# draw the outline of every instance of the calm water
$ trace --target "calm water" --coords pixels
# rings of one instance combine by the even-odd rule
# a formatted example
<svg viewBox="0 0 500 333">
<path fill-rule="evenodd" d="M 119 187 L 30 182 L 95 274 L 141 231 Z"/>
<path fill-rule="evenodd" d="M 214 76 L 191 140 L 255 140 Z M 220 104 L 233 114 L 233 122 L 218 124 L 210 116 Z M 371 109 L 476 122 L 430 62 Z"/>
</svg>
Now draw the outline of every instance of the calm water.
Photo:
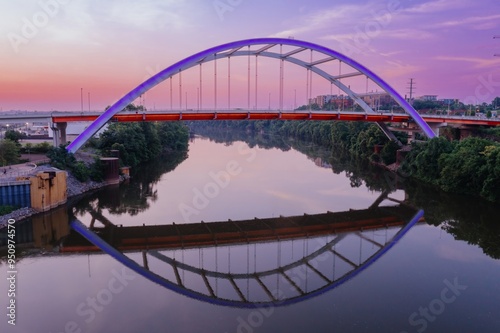
<svg viewBox="0 0 500 333">
<path fill-rule="evenodd" d="M 33 219 L 17 226 L 18 236 L 27 241 L 17 265 L 17 326 L 8 325 L 5 313 L 0 323 L 1 332 L 367 332 L 500 332 L 500 232 L 497 206 L 465 197 L 450 196 L 415 184 L 404 184 L 381 171 L 354 164 L 337 154 L 331 160 L 328 153 L 314 146 L 289 143 L 251 145 L 235 139 L 224 144 L 197 137 L 190 145 L 188 158 L 176 156 L 161 164 L 147 166 L 139 170 L 131 182 L 90 195 L 66 208 Z M 392 214 L 395 205 L 405 211 L 396 218 L 401 222 L 388 228 L 362 229 L 257 243 L 240 240 L 237 244 L 170 249 L 129 250 L 123 254 L 167 281 L 177 281 L 175 270 L 168 262 L 183 263 L 178 269 L 183 288 L 173 290 L 154 282 L 102 252 L 72 253 L 59 251 L 87 245 L 77 233 L 67 226 L 73 215 L 86 226 L 94 225 L 103 239 L 125 243 L 102 226 L 109 223 L 125 227 L 182 224 L 231 220 L 242 225 L 246 220 L 309 215 L 308 221 L 319 221 L 322 214 L 344 212 L 343 221 L 373 220 L 377 223 L 378 214 Z M 2 308 L 6 309 L 7 281 L 0 279 Z M 407 225 L 420 208 L 425 212 L 425 221 Z M 0 271 L 7 272 L 7 266 L 2 258 Z M 277 299 L 272 301 L 266 289 Z"/>
</svg>

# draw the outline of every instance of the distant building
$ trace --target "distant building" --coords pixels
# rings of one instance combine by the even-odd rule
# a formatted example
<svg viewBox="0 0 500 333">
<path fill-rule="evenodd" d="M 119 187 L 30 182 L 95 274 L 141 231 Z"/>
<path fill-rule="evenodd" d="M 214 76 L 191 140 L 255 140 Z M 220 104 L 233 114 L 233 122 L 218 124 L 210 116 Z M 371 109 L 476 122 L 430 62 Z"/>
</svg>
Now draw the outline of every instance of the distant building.
<svg viewBox="0 0 500 333">
<path fill-rule="evenodd" d="M 309 105 L 316 104 L 321 108 L 324 108 L 326 104 L 327 104 L 331 103 L 334 108 L 340 108 L 344 109 L 347 108 L 351 108 L 354 104 L 354 102 L 349 96 L 345 95 L 321 95 L 316 97 L 309 100 Z"/>
<path fill-rule="evenodd" d="M 426 101 L 437 101 L 437 96 L 439 95 L 424 95 L 416 98 L 417 100 Z"/>
<path fill-rule="evenodd" d="M 378 109 L 382 106 L 395 105 L 395 103 L 391 95 L 384 91 L 385 92 L 372 92 L 363 94 L 359 94 L 359 97 L 367 104 L 373 109 Z"/>
</svg>

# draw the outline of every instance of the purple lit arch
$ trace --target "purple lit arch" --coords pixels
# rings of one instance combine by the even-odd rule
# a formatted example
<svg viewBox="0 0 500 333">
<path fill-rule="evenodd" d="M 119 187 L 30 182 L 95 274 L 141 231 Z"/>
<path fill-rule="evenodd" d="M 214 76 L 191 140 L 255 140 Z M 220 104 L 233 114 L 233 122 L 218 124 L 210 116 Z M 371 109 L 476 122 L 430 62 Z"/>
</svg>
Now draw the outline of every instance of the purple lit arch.
<svg viewBox="0 0 500 333">
<path fill-rule="evenodd" d="M 374 112 L 361 98 L 348 87 L 341 83 L 340 80 L 350 76 L 363 75 L 369 78 L 390 95 L 413 119 L 428 138 L 434 138 L 435 134 L 430 127 L 407 101 L 401 96 L 387 83 L 367 68 L 350 58 L 338 52 L 319 45 L 294 39 L 272 38 L 260 38 L 236 41 L 211 48 L 186 58 L 174 64 L 148 79 L 120 99 L 100 116 L 67 147 L 68 151 L 75 152 L 88 140 L 93 136 L 116 114 L 121 111 L 140 96 L 167 79 L 182 71 L 203 63 L 228 57 L 253 55 L 281 59 L 308 69 L 326 79 L 346 93 L 367 112 Z M 358 73 L 334 76 L 327 73 L 315 65 L 332 60 L 338 60 L 359 71 Z M 321 53 L 329 57 L 323 61 L 309 63 L 291 56 L 306 50 L 310 50 Z M 297 49 L 286 54 L 270 52 L 269 49 L 277 45 L 295 46 Z M 264 45 L 256 50 L 242 50 L 245 46 Z"/>
</svg>

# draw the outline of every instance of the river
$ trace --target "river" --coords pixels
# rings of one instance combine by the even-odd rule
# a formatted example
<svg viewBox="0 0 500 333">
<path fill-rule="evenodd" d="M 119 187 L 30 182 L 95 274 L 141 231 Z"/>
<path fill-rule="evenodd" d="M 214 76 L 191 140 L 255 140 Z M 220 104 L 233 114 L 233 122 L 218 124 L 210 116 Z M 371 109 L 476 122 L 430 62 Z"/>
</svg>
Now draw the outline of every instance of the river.
<svg viewBox="0 0 500 333">
<path fill-rule="evenodd" d="M 500 332 L 500 230 L 497 205 L 473 198 L 451 195 L 400 179 L 389 173 L 311 145 L 292 141 L 261 138 L 220 137 L 216 140 L 197 137 L 190 142 L 188 156 L 177 155 L 136 170 L 130 182 L 93 193 L 54 211 L 17 224 L 17 257 L 15 279 L 15 297 L 6 297 L 13 280 L 0 279 L 1 302 L 4 313 L 0 322 L 1 332 L 321 332 Z M 122 251 L 98 251 L 85 237 L 106 241 Z M 15 326 L 8 323 L 9 302 L 15 298 Z M 0 271 L 7 276 L 6 250 L 2 251 Z M 174 240 L 168 244 L 155 238 L 160 232 Z M 226 231 L 236 229 L 225 238 L 214 230 Z M 2 246 L 8 237 L 4 229 L 2 236 Z"/>
</svg>

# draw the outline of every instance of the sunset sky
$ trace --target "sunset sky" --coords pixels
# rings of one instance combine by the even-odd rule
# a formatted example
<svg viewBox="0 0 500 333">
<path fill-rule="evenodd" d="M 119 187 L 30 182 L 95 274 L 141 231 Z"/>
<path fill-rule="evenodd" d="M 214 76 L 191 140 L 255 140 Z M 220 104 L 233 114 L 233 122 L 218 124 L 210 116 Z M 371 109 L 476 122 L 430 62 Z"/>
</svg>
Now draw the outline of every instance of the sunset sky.
<svg viewBox="0 0 500 333">
<path fill-rule="evenodd" d="M 113 103 L 152 74 L 188 56 L 213 46 L 241 39 L 264 37 L 291 37 L 319 44 L 346 54 L 367 67 L 384 79 L 404 96 L 408 92 L 407 85 L 410 77 L 416 81 L 415 95 L 433 94 L 441 98 L 457 98 L 468 101 L 487 102 L 500 95 L 500 57 L 494 57 L 495 52 L 500 54 L 500 40 L 492 37 L 500 34 L 500 2 L 496 0 L 371 0 L 250 0 L 99 0 L 0 0 L 0 110 L 81 110 L 81 87 L 84 92 L 86 110 L 90 93 L 91 110 L 100 110 Z M 146 101 L 148 108 L 166 108 L 169 101 L 152 94 Z M 191 86 L 191 97 L 196 93 L 196 80 L 190 83 L 187 76 L 186 93 Z M 287 77 L 289 87 L 300 85 L 299 78 Z M 299 103 L 305 101 L 305 95 L 298 92 Z M 315 94 L 330 93 L 317 88 Z M 240 88 L 234 87 L 233 94 L 237 95 Z M 196 99 L 190 98 L 190 107 Z M 235 106 L 239 103 L 235 95 Z"/>
</svg>

